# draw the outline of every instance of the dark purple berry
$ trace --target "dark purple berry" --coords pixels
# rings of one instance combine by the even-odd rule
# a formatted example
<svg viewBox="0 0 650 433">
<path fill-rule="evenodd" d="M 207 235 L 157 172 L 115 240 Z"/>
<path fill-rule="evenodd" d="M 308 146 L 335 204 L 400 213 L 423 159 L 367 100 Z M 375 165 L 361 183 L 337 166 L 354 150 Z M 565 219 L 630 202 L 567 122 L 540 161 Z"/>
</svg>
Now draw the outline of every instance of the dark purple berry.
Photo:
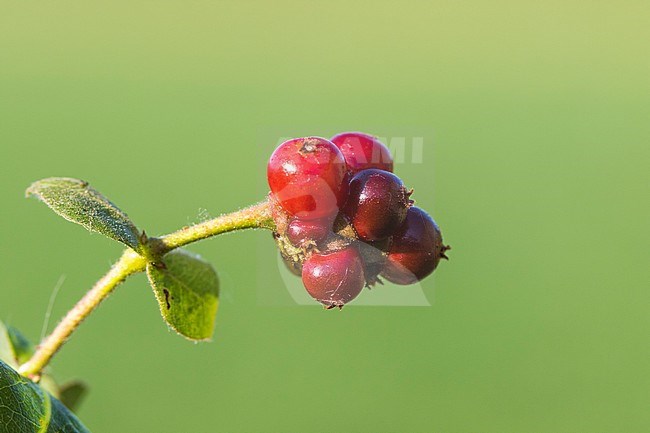
<svg viewBox="0 0 650 433">
<path fill-rule="evenodd" d="M 341 250 L 327 253 L 314 253 L 303 263 L 302 280 L 307 292 L 316 300 L 329 308 L 337 307 L 341 308 L 355 298 L 363 289 L 365 282 L 362 260 L 355 246 L 348 246 Z"/>
<path fill-rule="evenodd" d="M 396 232 L 392 238 L 388 252 L 388 256 L 381 275 L 391 282 L 402 285 L 412 284 L 423 279 L 434 271 L 441 258 L 446 258 L 445 251 L 450 248 L 443 245 L 441 232 L 433 219 L 425 211 L 414 206 L 408 209 L 406 219 L 403 224 Z"/>
<path fill-rule="evenodd" d="M 358 173 L 350 180 L 348 199 L 344 207 L 343 212 L 361 240 L 368 241 L 382 240 L 392 235 L 395 230 L 401 225 L 406 217 L 407 211 L 412 203 L 409 198 L 410 193 L 406 189 L 400 178 L 393 174 L 382 170 L 374 169 L 368 169 Z"/>
</svg>

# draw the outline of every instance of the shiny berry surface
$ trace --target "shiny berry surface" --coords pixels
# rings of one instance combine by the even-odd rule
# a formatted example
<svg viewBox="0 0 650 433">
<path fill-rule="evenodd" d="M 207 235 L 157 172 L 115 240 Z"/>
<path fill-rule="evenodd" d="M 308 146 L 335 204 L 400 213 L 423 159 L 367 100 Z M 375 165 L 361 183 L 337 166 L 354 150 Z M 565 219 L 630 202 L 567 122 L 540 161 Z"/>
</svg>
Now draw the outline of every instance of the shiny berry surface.
<svg viewBox="0 0 650 433">
<path fill-rule="evenodd" d="M 293 219 L 289 224 L 287 228 L 286 235 L 290 242 L 296 247 L 305 246 L 309 244 L 316 244 L 326 239 L 332 228 L 332 223 L 331 219 L 317 220 L 307 220 Z"/>
<path fill-rule="evenodd" d="M 355 173 L 365 169 L 374 168 L 391 172 L 393 171 L 393 159 L 388 148 L 375 137 L 371 135 L 358 132 L 348 132 L 336 135 L 331 140 L 342 152 L 349 170 L 353 173 Z"/>
<path fill-rule="evenodd" d="M 444 253 L 448 248 L 443 245 L 441 233 L 435 221 L 424 211 L 414 206 L 408 210 L 405 222 L 398 230 L 392 238 L 388 252 L 388 256 L 381 275 L 393 283 L 404 285 L 412 284 L 424 278 L 433 272 L 441 258 L 446 258 Z"/>
<path fill-rule="evenodd" d="M 344 180 L 346 176 L 345 160 L 340 150 L 331 141 L 318 137 L 308 137 L 289 140 L 283 143 L 274 151 L 270 158 L 267 168 L 267 178 L 272 193 L 281 206 L 291 215 L 307 220 L 317 219 L 335 215 L 345 200 L 345 189 Z"/>
<path fill-rule="evenodd" d="M 350 180 L 348 198 L 343 210 L 344 214 L 355 230 L 361 240 L 368 241 L 382 240 L 392 235 L 395 230 L 404 222 L 410 203 L 409 195 L 400 178 L 393 174 L 382 170 L 374 169 L 368 169 L 358 173 Z"/>
<path fill-rule="evenodd" d="M 365 280 L 362 260 L 356 248 L 351 245 L 341 250 L 324 254 L 314 253 L 303 263 L 302 280 L 304 285 L 310 295 L 328 308 L 341 307 L 355 298 L 362 290 L 365 284 Z"/>
</svg>

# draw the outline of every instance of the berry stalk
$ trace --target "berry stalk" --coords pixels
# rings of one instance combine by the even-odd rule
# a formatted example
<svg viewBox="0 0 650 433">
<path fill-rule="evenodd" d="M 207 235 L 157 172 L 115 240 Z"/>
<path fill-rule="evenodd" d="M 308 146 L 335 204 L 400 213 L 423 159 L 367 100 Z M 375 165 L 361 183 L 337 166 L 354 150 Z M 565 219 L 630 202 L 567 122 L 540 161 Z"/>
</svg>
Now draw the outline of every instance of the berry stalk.
<svg viewBox="0 0 650 433">
<path fill-rule="evenodd" d="M 260 203 L 232 213 L 223 215 L 208 221 L 184 228 L 160 238 L 146 238 L 145 250 L 143 256 L 130 249 L 126 249 L 121 257 L 111 268 L 83 297 L 66 315 L 56 327 L 53 332 L 42 341 L 29 361 L 20 366 L 19 373 L 34 380 L 38 379 L 42 371 L 80 325 L 114 290 L 118 286 L 130 276 L 145 270 L 148 261 L 152 259 L 161 259 L 164 254 L 182 246 L 214 236 L 228 232 L 252 228 L 263 228 L 273 230 L 275 226 L 271 214 L 269 201 L 264 201 Z"/>
<path fill-rule="evenodd" d="M 213 219 L 191 226 L 183 228 L 177 231 L 159 238 L 151 238 L 153 254 L 159 256 L 163 255 L 176 248 L 198 241 L 224 233 L 239 230 L 255 228 L 262 228 L 271 230 L 275 230 L 275 224 L 272 217 L 271 206 L 268 200 L 232 213 L 223 215 Z"/>
</svg>

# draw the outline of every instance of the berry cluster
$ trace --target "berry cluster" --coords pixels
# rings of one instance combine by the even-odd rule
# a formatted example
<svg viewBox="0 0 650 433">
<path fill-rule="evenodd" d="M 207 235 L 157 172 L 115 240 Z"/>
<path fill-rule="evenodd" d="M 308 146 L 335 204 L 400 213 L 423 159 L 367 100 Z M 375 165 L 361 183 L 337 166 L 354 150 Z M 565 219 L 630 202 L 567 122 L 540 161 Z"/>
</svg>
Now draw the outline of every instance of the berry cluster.
<svg viewBox="0 0 650 433">
<path fill-rule="evenodd" d="M 310 295 L 328 308 L 341 307 L 357 297 L 365 285 L 369 287 L 380 281 L 379 275 L 394 283 L 403 285 L 415 283 L 431 274 L 449 247 L 443 245 L 440 231 L 433 219 L 410 199 L 412 192 L 407 190 L 400 178 L 393 173 L 393 160 L 388 148 L 375 137 L 357 132 L 337 134 L 330 140 L 318 137 L 297 138 L 282 143 L 270 157 L 267 172 L 277 229 L 274 236 L 287 266 L 296 274 L 302 276 L 303 284 Z"/>
</svg>

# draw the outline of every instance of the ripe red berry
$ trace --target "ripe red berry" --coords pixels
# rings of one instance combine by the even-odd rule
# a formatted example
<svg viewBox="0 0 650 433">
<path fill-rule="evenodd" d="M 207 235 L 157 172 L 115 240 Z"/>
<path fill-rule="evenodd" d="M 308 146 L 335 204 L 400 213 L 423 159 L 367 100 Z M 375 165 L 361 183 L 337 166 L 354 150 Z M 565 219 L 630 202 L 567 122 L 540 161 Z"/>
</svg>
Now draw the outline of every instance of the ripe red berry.
<svg viewBox="0 0 650 433">
<path fill-rule="evenodd" d="M 324 138 L 314 137 L 308 137 L 289 140 L 283 143 L 274 151 L 270 158 L 267 168 L 267 177 L 270 188 L 275 198 L 288 213 L 301 219 L 310 220 L 335 215 L 345 198 L 345 194 L 343 182 L 346 175 L 346 168 L 343 156 L 339 149 L 332 143 Z"/>
<path fill-rule="evenodd" d="M 443 245 L 441 233 L 435 221 L 423 210 L 415 206 L 408 209 L 405 221 L 392 238 L 388 253 L 388 257 L 381 275 L 393 283 L 404 285 L 411 284 L 423 279 L 434 271 L 441 258 L 446 258 L 445 251 L 449 248 Z"/>
<path fill-rule="evenodd" d="M 350 182 L 349 187 L 348 199 L 344 207 L 343 212 L 361 240 L 368 241 L 374 241 L 384 239 L 392 235 L 395 230 L 403 223 L 411 203 L 409 195 L 400 178 L 393 174 L 382 170 L 374 169 L 368 169 L 357 173 Z"/>
<path fill-rule="evenodd" d="M 354 173 L 365 169 L 374 168 L 384 170 L 389 172 L 393 172 L 393 160 L 389 149 L 375 137 L 370 135 L 358 132 L 348 132 L 336 135 L 331 140 L 342 152 L 349 170 Z"/>
<path fill-rule="evenodd" d="M 304 285 L 310 295 L 328 308 L 341 307 L 355 298 L 363 289 L 365 282 L 362 260 L 355 246 L 348 246 L 341 250 L 323 254 L 317 253 L 312 254 L 303 264 L 302 279 Z"/>
<path fill-rule="evenodd" d="M 331 219 L 319 220 L 307 220 L 293 219 L 289 224 L 287 228 L 286 235 L 289 240 L 294 246 L 299 247 L 308 245 L 310 243 L 319 243 L 326 239 L 332 228 L 332 223 Z"/>
</svg>

